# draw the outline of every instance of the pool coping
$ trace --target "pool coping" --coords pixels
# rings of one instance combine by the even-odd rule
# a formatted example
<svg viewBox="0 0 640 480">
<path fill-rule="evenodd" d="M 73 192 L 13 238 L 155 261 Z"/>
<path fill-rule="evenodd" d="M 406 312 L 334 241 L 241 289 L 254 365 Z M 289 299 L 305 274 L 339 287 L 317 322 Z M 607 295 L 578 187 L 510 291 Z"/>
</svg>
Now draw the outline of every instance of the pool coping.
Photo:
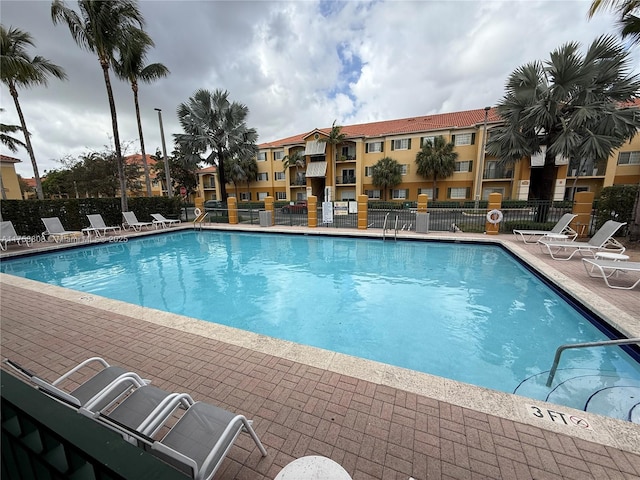
<svg viewBox="0 0 640 480">
<path fill-rule="evenodd" d="M 222 325 L 123 302 L 0 273 L 0 283 L 38 292 L 81 305 L 85 305 L 208 338 L 329 371 L 425 396 L 462 407 L 635 453 L 640 455 L 640 426 L 633 423 L 473 385 L 318 348 L 306 346 Z M 516 244 L 495 236 L 428 233 L 398 232 L 398 239 L 493 243 L 500 245 L 530 265 L 550 282 L 570 294 L 626 335 L 640 337 L 640 328 L 630 315 L 590 292 L 587 288 L 546 264 Z M 382 238 L 383 232 L 324 229 L 315 229 L 217 225 L 203 227 L 208 230 L 317 235 Z M 533 405 L 545 411 L 551 411 L 587 421 L 592 429 L 551 421 L 548 414 L 541 418 L 534 415 Z M 151 235 L 160 232 L 143 232 Z M 37 249 L 44 252 L 50 249 Z M 35 249 L 28 253 L 36 253 Z"/>
</svg>

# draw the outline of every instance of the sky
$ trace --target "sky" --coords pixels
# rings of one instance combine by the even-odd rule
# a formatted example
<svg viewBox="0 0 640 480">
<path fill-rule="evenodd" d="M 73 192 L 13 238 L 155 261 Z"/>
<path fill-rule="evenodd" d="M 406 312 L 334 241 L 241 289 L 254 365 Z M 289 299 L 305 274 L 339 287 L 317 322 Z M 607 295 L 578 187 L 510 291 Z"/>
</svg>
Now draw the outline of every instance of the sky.
<svg viewBox="0 0 640 480">
<path fill-rule="evenodd" d="M 475 109 L 493 106 L 504 96 L 504 85 L 510 73 L 527 62 L 548 60 L 551 52 L 567 42 L 578 42 L 585 48 L 601 34 L 616 34 L 614 17 L 605 11 L 588 20 L 590 0 L 432 1 L 328 1 L 300 0 L 284 1 L 142 0 L 138 3 L 145 20 L 145 29 L 155 43 L 146 62 L 164 64 L 172 73 L 152 84 L 140 84 L 139 96 L 146 153 L 153 153 L 162 146 L 157 110 L 161 109 L 167 152 L 173 151 L 173 134 L 182 133 L 175 111 L 200 89 L 229 91 L 229 99 L 249 107 L 248 126 L 257 130 L 260 144 L 336 124 L 345 125 Z M 36 43 L 30 54 L 44 57 L 65 69 L 69 80 L 50 79 L 48 85 L 19 90 L 19 101 L 29 128 L 40 174 L 63 167 L 60 159 L 113 148 L 113 136 L 105 83 L 96 55 L 78 48 L 65 24 L 52 24 L 49 0 L 0 0 L 0 17 L 4 28 L 15 27 L 30 33 Z M 140 153 L 131 86 L 111 75 L 124 154 Z M 1 123 L 13 125 L 20 124 L 13 101 L 4 83 L 0 89 Z M 34 176 L 26 150 L 13 154 L 2 145 L 0 153 L 22 159 L 15 170 L 26 179 Z M 640 73 L 640 56 L 632 50 L 632 73 Z M 66 5 L 77 10 L 77 2 L 66 0 Z"/>
</svg>

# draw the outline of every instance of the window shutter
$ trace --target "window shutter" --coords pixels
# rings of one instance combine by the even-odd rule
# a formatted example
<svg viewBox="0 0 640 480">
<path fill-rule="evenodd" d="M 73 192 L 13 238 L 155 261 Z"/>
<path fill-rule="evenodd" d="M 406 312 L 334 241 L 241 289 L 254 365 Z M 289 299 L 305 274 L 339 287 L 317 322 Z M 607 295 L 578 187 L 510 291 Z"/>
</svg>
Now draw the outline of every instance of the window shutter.
<svg viewBox="0 0 640 480">
<path fill-rule="evenodd" d="M 455 135 L 452 135 L 451 137 L 451 141 L 455 146 Z"/>
<path fill-rule="evenodd" d="M 447 198 L 450 199 L 451 197 L 451 187 L 448 187 L 447 190 Z"/>
<path fill-rule="evenodd" d="M 391 142 L 391 151 L 394 151 L 395 147 L 395 142 L 393 139 Z"/>
<path fill-rule="evenodd" d="M 467 187 L 466 189 L 465 198 L 470 198 L 470 187 Z"/>
<path fill-rule="evenodd" d="M 384 141 L 382 141 L 381 143 L 380 141 L 381 152 L 384 152 Z"/>
<path fill-rule="evenodd" d="M 476 133 L 472 133 L 471 136 L 471 145 L 474 145 L 475 143 L 475 141 Z"/>
<path fill-rule="evenodd" d="M 365 146 L 365 153 L 369 153 L 369 143 L 366 143 Z"/>
<path fill-rule="evenodd" d="M 424 145 L 424 137 L 420 137 L 420 147 L 421 149 Z"/>
<path fill-rule="evenodd" d="M 410 151 L 411 147 L 411 139 L 408 139 L 408 148 Z"/>
<path fill-rule="evenodd" d="M 468 172 L 472 172 L 473 170 L 473 161 L 469 161 L 469 165 Z"/>
</svg>

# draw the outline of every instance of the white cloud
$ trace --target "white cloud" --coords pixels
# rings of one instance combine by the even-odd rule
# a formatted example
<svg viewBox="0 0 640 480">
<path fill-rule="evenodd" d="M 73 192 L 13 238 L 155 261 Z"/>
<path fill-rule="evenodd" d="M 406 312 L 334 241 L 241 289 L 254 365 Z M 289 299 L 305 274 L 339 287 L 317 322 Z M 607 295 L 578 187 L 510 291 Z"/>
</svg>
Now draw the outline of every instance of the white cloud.
<svg viewBox="0 0 640 480">
<path fill-rule="evenodd" d="M 161 145 L 156 108 L 161 108 L 168 150 L 180 128 L 174 111 L 198 89 L 229 89 L 231 99 L 245 104 L 250 108 L 249 125 L 257 129 L 262 143 L 318 128 L 329 127 L 335 118 L 341 125 L 485 107 L 496 103 L 501 98 L 507 76 L 517 67 L 530 61 L 547 59 L 552 50 L 571 40 L 587 45 L 600 34 L 616 32 L 611 16 L 599 15 L 589 21 L 586 16 L 590 1 L 420 1 L 327 2 L 307 1 L 141 1 L 139 5 L 146 20 L 146 29 L 157 44 L 147 60 L 165 64 L 172 74 L 151 85 L 141 85 L 140 96 L 146 151 L 151 154 Z M 48 88 L 40 87 L 20 91 L 20 101 L 28 123 L 41 172 L 60 166 L 51 160 L 104 148 L 112 135 L 104 81 L 95 55 L 77 48 L 65 25 L 53 26 L 50 17 L 50 0 L 26 1 L 2 0 L 2 21 L 4 26 L 15 26 L 31 33 L 37 44 L 31 53 L 41 55 L 66 69 L 69 79 L 66 83 L 51 79 Z M 121 141 L 138 140 L 130 86 L 112 77 Z M 3 109 L 2 123 L 17 123 L 17 114 L 5 86 L 0 91 Z M 27 154 L 20 151 L 17 171 L 27 177 L 33 176 Z M 634 54 L 636 72 L 639 58 Z"/>
</svg>

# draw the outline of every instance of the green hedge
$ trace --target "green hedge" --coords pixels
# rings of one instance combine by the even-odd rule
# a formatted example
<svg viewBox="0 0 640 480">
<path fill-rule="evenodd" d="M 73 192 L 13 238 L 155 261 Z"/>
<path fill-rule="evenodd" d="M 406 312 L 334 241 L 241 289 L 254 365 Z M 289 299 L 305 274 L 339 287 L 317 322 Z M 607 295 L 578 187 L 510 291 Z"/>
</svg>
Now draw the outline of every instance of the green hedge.
<svg viewBox="0 0 640 480">
<path fill-rule="evenodd" d="M 106 225 L 121 225 L 122 221 L 120 198 L 86 198 L 82 199 L 36 200 L 3 200 L 0 204 L 0 210 L 3 220 L 11 220 L 17 233 L 21 235 L 39 235 L 45 230 L 40 218 L 53 217 L 58 217 L 67 230 L 79 230 L 89 226 L 88 214 L 101 214 Z M 182 204 L 179 197 L 133 197 L 128 199 L 129 210 L 134 212 L 139 221 L 151 221 L 151 213 L 160 213 L 169 218 L 178 218 Z"/>
<path fill-rule="evenodd" d="M 633 211 L 640 186 L 636 185 L 616 185 L 603 188 L 597 201 L 595 209 L 596 224 L 594 228 L 598 229 L 608 220 L 612 219 L 621 222 L 627 222 L 627 228 L 633 218 Z"/>
</svg>

